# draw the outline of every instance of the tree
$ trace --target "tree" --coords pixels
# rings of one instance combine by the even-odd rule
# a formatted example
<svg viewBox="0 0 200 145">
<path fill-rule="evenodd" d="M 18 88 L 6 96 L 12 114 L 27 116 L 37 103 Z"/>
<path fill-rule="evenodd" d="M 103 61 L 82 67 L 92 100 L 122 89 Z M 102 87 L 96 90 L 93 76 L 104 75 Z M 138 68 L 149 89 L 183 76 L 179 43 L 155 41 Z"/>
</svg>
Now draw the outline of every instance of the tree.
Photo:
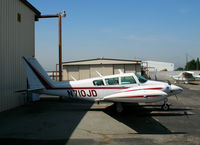
<svg viewBox="0 0 200 145">
<path fill-rule="evenodd" d="M 178 67 L 175 71 L 183 71 L 184 69 L 182 67 Z"/>
<path fill-rule="evenodd" d="M 200 70 L 200 66 L 199 57 L 197 57 L 196 64 L 196 70 Z"/>
<path fill-rule="evenodd" d="M 186 67 L 185 65 L 185 70 L 196 70 L 196 62 L 193 58 L 191 61 L 187 62 Z"/>
</svg>

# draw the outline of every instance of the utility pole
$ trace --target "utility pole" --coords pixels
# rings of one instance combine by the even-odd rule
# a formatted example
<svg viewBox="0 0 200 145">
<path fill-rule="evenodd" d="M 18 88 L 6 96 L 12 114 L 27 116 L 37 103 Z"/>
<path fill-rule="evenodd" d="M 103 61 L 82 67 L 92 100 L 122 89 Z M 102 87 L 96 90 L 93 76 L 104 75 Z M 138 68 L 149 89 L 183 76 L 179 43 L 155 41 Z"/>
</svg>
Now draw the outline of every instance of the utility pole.
<svg viewBox="0 0 200 145">
<path fill-rule="evenodd" d="M 59 45 L 58 43 L 59 51 L 59 81 L 62 81 L 62 35 L 61 31 L 62 33 L 61 28 L 61 17 L 66 17 L 66 15 L 65 11 L 60 12 L 59 14 L 53 15 L 40 15 L 39 19 L 40 18 L 53 18 L 58 17 L 59 21 Z"/>
<path fill-rule="evenodd" d="M 188 65 L 187 67 L 188 59 L 188 53 L 186 53 L 186 70 L 188 70 Z"/>
</svg>

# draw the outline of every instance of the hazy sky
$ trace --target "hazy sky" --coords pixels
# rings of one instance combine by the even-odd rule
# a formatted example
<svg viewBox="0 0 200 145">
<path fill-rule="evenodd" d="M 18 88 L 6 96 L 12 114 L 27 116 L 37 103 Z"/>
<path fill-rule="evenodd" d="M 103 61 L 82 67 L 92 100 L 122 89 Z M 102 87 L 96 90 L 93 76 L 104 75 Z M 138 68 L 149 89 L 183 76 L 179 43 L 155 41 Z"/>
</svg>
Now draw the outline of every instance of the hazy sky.
<svg viewBox="0 0 200 145">
<path fill-rule="evenodd" d="M 185 65 L 185 58 L 186 52 L 189 56 L 189 60 L 200 56 L 200 0 L 56 0 L 27 0 L 43 14 L 56 14 L 63 10 L 67 12 L 67 17 L 62 19 L 63 47 L 63 62 L 67 61 L 85 59 L 90 59 L 100 57 L 112 58 L 129 59 L 150 60 L 165 61 L 175 63 L 176 67 Z M 45 68 L 47 70 L 55 70 L 55 64 L 58 63 L 58 19 L 54 18 L 50 18 L 48 19 L 40 19 L 36 24 L 36 57 Z"/>
</svg>

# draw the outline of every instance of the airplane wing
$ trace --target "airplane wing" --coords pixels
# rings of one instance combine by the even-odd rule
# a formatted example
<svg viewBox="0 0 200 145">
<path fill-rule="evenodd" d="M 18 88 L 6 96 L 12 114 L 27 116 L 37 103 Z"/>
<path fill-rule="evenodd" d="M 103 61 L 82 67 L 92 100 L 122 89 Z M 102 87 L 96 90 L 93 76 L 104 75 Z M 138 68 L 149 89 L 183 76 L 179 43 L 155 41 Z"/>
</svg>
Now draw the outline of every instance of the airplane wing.
<svg viewBox="0 0 200 145">
<path fill-rule="evenodd" d="M 152 100 L 157 100 L 162 98 L 162 99 L 168 95 L 168 94 L 164 92 L 161 90 L 131 90 L 133 91 L 129 90 L 124 90 L 124 91 L 110 95 L 109 96 L 105 96 L 102 100 L 108 101 L 119 102 L 139 102 L 151 100 L 154 101 Z"/>
<path fill-rule="evenodd" d="M 179 81 L 186 81 L 195 80 L 195 77 L 193 76 L 194 72 L 186 71 L 183 72 L 178 75 L 176 75 L 172 76 L 173 79 Z"/>
<path fill-rule="evenodd" d="M 186 72 L 188 71 L 182 73 L 183 78 L 184 77 L 190 79 L 195 78 L 193 76 L 193 72 Z"/>
</svg>

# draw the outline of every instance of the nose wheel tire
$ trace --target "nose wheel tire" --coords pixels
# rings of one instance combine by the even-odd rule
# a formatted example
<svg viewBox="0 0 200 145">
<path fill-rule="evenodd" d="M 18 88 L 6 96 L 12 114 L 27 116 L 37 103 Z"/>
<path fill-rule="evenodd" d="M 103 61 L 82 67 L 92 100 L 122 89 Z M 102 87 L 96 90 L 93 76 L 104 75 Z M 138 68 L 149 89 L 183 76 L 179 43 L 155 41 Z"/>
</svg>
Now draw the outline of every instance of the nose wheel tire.
<svg viewBox="0 0 200 145">
<path fill-rule="evenodd" d="M 161 107 L 162 110 L 167 111 L 168 111 L 170 107 L 169 106 L 168 104 L 163 104 Z"/>
</svg>

